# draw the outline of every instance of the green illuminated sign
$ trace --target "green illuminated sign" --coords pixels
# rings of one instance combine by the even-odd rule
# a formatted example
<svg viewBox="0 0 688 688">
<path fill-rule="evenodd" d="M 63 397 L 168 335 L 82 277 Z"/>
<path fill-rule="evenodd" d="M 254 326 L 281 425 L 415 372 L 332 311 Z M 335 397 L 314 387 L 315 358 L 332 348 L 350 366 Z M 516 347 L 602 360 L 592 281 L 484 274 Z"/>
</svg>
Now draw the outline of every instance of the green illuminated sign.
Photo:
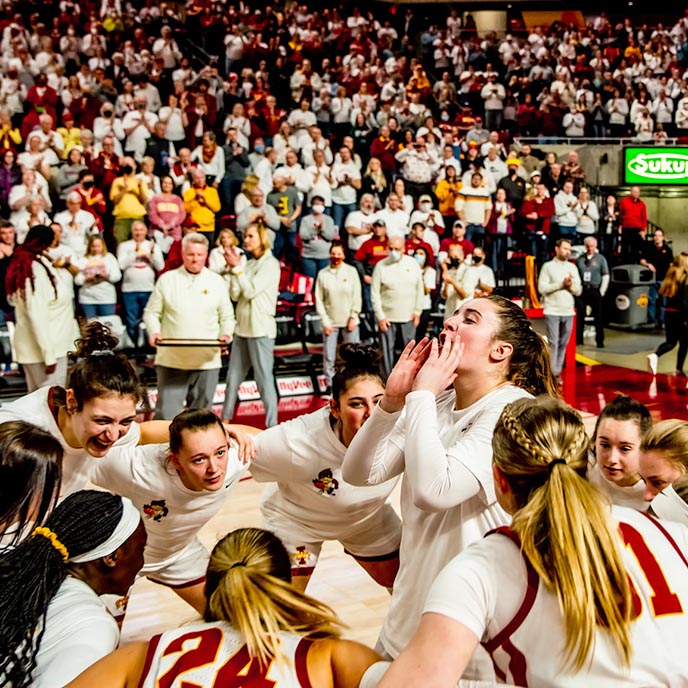
<svg viewBox="0 0 688 688">
<path fill-rule="evenodd" d="M 662 185 L 688 185 L 688 148 L 639 147 L 626 147 L 624 151 L 624 183 L 629 184 Z"/>
</svg>

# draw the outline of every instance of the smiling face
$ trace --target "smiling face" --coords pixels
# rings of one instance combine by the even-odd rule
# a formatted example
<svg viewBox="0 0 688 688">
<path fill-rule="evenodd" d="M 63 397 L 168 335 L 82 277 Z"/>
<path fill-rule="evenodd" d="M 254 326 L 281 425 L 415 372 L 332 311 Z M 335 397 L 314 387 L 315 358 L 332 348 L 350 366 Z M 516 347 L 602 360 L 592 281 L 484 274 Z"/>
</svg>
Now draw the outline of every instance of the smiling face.
<svg viewBox="0 0 688 688">
<path fill-rule="evenodd" d="M 105 456 L 115 442 L 126 435 L 135 419 L 136 415 L 136 398 L 130 395 L 122 396 L 115 393 L 105 394 L 85 402 L 81 410 L 77 410 L 72 390 L 67 390 L 67 402 L 71 434 L 77 442 L 76 446 L 81 447 L 92 457 L 101 458 Z"/>
<path fill-rule="evenodd" d="M 358 431 L 369 417 L 384 393 L 384 388 L 379 378 L 366 376 L 353 379 L 347 389 L 340 394 L 338 400 L 332 399 L 330 403 L 330 408 L 332 416 L 341 422 L 341 440 L 344 445 L 348 446 Z"/>
<path fill-rule="evenodd" d="M 634 485 L 640 480 L 639 467 L 641 435 L 638 423 L 633 420 L 620 420 L 612 418 L 603 418 L 600 422 L 595 441 L 595 451 L 600 471 L 607 480 L 621 487 L 629 487 Z"/>
<path fill-rule="evenodd" d="M 176 470 L 184 486 L 193 491 L 216 491 L 222 488 L 227 469 L 228 455 L 228 440 L 224 430 L 217 425 L 193 430 L 187 428 L 181 432 L 182 443 L 178 453 L 170 455 L 170 461 Z"/>
<path fill-rule="evenodd" d="M 650 502 L 661 491 L 681 476 L 684 472 L 679 464 L 670 460 L 665 452 L 658 450 L 651 450 L 640 453 L 639 470 L 641 475 L 645 482 L 645 489 L 644 500 Z"/>
</svg>

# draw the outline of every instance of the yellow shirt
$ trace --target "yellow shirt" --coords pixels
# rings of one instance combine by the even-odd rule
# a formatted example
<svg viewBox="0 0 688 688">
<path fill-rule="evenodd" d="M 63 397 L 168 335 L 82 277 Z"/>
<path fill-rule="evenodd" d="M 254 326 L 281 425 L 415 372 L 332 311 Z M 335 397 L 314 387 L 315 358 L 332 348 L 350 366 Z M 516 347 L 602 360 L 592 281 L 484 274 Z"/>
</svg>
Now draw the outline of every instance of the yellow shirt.
<svg viewBox="0 0 688 688">
<path fill-rule="evenodd" d="M 207 185 L 202 189 L 191 187 L 185 192 L 183 197 L 185 209 L 188 214 L 198 226 L 198 232 L 214 233 L 215 229 L 215 215 L 220 210 L 221 204 L 217 190 L 213 187 Z M 198 201 L 197 196 L 200 192 L 203 196 L 205 204 Z"/>
<path fill-rule="evenodd" d="M 112 185 L 110 193 L 110 200 L 114 200 L 126 186 L 127 191 L 121 199 L 115 205 L 113 209 L 113 216 L 122 219 L 142 219 L 146 214 L 146 209 L 139 197 L 138 192 L 140 184 L 142 194 L 144 199 L 148 197 L 148 188 L 146 182 L 132 177 L 128 179 L 121 177 L 115 179 Z"/>
</svg>

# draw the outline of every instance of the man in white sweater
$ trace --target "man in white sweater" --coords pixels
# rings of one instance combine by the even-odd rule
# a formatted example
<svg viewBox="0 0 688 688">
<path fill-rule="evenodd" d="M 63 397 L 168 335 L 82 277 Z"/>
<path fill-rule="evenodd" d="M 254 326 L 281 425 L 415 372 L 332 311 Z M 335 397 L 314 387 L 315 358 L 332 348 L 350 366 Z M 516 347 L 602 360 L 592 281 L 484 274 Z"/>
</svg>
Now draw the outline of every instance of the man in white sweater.
<svg viewBox="0 0 688 688">
<path fill-rule="evenodd" d="M 389 256 L 377 264 L 373 270 L 371 288 L 371 301 L 379 329 L 385 369 L 388 376 L 396 362 L 395 347 L 397 339 L 402 350 L 414 336 L 423 307 L 424 286 L 421 269 L 415 259 L 404 254 L 404 237 L 396 236 L 389 239 Z"/>
<path fill-rule="evenodd" d="M 182 240 L 183 266 L 162 275 L 156 285 L 144 312 L 144 322 L 148 331 L 150 344 L 155 347 L 163 340 L 185 339 L 196 340 L 211 340 L 226 344 L 231 342 L 235 327 L 234 313 L 224 278 L 205 267 L 208 253 L 208 240 L 200 233 L 189 233 Z M 211 407 L 221 368 L 220 346 L 216 344 L 209 346 L 164 346 L 157 348 L 156 367 L 158 383 L 158 400 L 156 405 L 155 419 L 172 419 L 186 406 L 196 408 Z"/>
<path fill-rule="evenodd" d="M 569 262 L 571 254 L 571 240 L 562 237 L 555 243 L 555 257 L 542 266 L 538 282 L 538 289 L 544 300 L 544 312 L 551 357 L 552 371 L 560 382 L 566 353 L 566 349 L 573 330 L 575 307 L 574 297 L 580 296 L 582 289 L 579 273 L 575 265 Z"/>
<path fill-rule="evenodd" d="M 573 239 L 576 235 L 576 228 L 578 221 L 578 216 L 576 212 L 579 205 L 578 199 L 573 192 L 574 188 L 573 180 L 566 180 L 561 189 L 554 197 L 555 213 L 555 218 L 559 228 L 559 236 Z"/>
<path fill-rule="evenodd" d="M 164 259 L 161 249 L 154 241 L 147 239 L 148 229 L 144 221 L 135 221 L 132 225 L 132 239 L 119 244 L 117 248 L 117 258 L 123 275 L 121 288 L 125 319 L 126 329 L 133 346 L 138 346 L 139 323 L 154 287 L 156 274 L 164 268 Z"/>
</svg>

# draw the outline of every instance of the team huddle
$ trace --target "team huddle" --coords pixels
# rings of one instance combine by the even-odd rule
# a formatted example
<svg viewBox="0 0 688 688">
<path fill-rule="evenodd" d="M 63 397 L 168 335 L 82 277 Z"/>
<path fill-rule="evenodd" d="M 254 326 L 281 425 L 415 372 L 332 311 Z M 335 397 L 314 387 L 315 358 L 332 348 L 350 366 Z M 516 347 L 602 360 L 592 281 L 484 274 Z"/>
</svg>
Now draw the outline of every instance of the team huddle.
<svg viewBox="0 0 688 688">
<path fill-rule="evenodd" d="M 622 395 L 604 407 L 590 440 L 579 413 L 560 400 L 546 345 L 518 306 L 500 296 L 487 296 L 466 303 L 446 321 L 440 338 L 409 343 L 386 380 L 376 348 L 350 342 L 340 345 L 329 406 L 263 431 L 224 423 L 209 410 L 187 409 L 170 421 L 135 422 L 142 390 L 135 370 L 105 327 L 92 321 L 81 334 L 65 388 L 40 389 L 0 409 L 0 529 L 0 684 L 14 687 L 171 686 L 383 687 L 402 686 L 688 686 L 685 640 L 688 621 L 688 423 L 671 419 L 654 424 L 645 406 Z M 375 649 L 345 639 L 335 611 L 305 592 L 324 541 L 338 541 L 376 583 L 389 589 L 392 601 Z M 126 598 L 138 575 L 170 588 L 201 615 L 202 620 L 120 648 L 118 620 L 126 614 Z M 226 534 L 209 553 L 197 534 L 232 496 L 233 488 L 247 475 L 266 484 L 260 506 L 263 523 Z M 400 515 L 389 499 L 400 482 Z"/>
</svg>

